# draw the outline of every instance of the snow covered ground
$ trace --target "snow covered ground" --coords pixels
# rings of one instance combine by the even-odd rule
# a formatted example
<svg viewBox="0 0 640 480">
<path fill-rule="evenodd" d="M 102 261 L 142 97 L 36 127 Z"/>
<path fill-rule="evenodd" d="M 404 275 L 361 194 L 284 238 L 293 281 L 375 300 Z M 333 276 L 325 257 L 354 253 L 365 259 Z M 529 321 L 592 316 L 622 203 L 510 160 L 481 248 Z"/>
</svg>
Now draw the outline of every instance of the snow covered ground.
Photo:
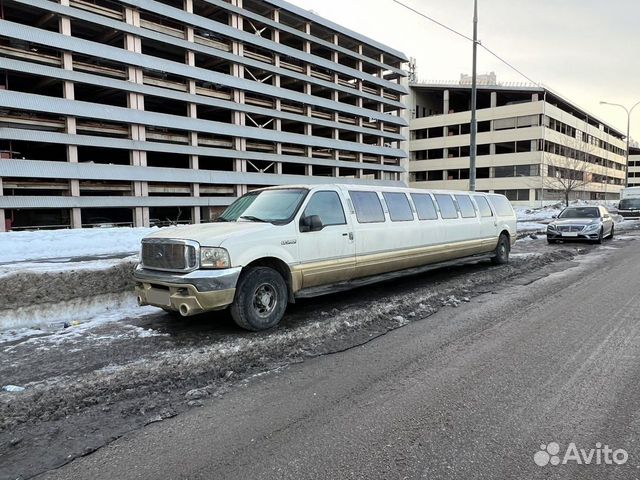
<svg viewBox="0 0 640 480">
<path fill-rule="evenodd" d="M 102 228 L 49 230 L 8 232 L 0 233 L 0 264 L 47 259 L 56 259 L 60 260 L 73 257 L 92 256 L 103 256 L 119 254 L 134 253 L 139 251 L 141 238 L 158 228 L 123 228 Z"/>
</svg>

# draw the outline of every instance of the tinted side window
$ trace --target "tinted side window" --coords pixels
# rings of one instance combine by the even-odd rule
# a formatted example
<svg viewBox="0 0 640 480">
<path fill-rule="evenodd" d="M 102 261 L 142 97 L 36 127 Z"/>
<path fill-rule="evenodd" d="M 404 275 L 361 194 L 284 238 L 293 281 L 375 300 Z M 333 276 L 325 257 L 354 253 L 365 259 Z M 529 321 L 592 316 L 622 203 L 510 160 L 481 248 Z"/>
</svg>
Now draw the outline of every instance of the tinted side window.
<svg viewBox="0 0 640 480">
<path fill-rule="evenodd" d="M 333 191 L 321 191 L 313 194 L 313 196 L 307 205 L 302 216 L 318 215 L 321 219 L 324 226 L 347 224 L 342 204 L 337 193 Z"/>
<path fill-rule="evenodd" d="M 489 195 L 489 200 L 494 207 L 496 211 L 499 216 L 511 216 L 515 214 L 510 203 L 504 196 L 498 195 Z"/>
<path fill-rule="evenodd" d="M 442 219 L 453 219 L 458 218 L 457 210 L 452 197 L 447 194 L 434 194 L 437 203 L 441 213 Z"/>
<path fill-rule="evenodd" d="M 430 195 L 426 194 L 416 194 L 412 193 L 411 196 L 414 202 L 419 220 L 430 220 L 438 218 L 436 208 L 433 200 Z"/>
<path fill-rule="evenodd" d="M 474 198 L 479 208 L 481 216 L 484 217 L 492 217 L 493 213 L 487 200 L 484 196 L 474 196 Z"/>
<path fill-rule="evenodd" d="M 383 196 L 388 207 L 390 217 L 392 221 L 409 221 L 413 220 L 413 214 L 408 199 L 404 193 L 394 192 L 383 192 Z"/>
<path fill-rule="evenodd" d="M 471 218 L 476 217 L 475 207 L 471 201 L 470 197 L 466 195 L 455 195 L 456 200 L 460 209 L 462 217 L 465 218 Z"/>
<path fill-rule="evenodd" d="M 357 219 L 359 223 L 365 223 L 384 222 L 385 220 L 383 209 L 379 199 L 377 193 L 373 192 L 359 191 L 349 191 L 350 196 L 355 210 Z"/>
</svg>

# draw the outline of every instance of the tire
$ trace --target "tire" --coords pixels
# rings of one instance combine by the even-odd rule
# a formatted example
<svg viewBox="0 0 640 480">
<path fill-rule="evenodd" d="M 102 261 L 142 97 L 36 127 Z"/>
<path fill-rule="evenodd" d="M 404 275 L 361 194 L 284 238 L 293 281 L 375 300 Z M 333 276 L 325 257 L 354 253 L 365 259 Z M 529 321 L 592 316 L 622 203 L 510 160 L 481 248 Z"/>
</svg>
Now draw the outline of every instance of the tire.
<svg viewBox="0 0 640 480">
<path fill-rule="evenodd" d="M 278 324 L 282 318 L 286 309 L 288 301 L 288 291 L 285 281 L 277 271 L 267 267 L 254 267 L 241 276 L 237 286 L 235 298 L 230 308 L 230 312 L 233 319 L 238 326 L 249 331 L 258 331 L 270 329 Z"/>
<path fill-rule="evenodd" d="M 609 234 L 609 238 L 611 241 L 614 237 L 615 233 L 615 228 L 613 225 L 611 228 L 610 236 Z"/>
<path fill-rule="evenodd" d="M 600 227 L 602 228 L 599 230 L 598 238 L 593 242 L 597 244 L 601 244 L 603 243 L 604 235 L 604 227 Z"/>
<path fill-rule="evenodd" d="M 509 238 L 505 234 L 501 234 L 498 240 L 498 243 L 494 252 L 495 253 L 491 260 L 493 264 L 500 265 L 508 263 L 509 260 L 510 246 Z"/>
<path fill-rule="evenodd" d="M 549 244 L 555 244 L 558 242 L 556 241 L 558 240 L 554 239 L 547 238 L 548 245 Z"/>
</svg>

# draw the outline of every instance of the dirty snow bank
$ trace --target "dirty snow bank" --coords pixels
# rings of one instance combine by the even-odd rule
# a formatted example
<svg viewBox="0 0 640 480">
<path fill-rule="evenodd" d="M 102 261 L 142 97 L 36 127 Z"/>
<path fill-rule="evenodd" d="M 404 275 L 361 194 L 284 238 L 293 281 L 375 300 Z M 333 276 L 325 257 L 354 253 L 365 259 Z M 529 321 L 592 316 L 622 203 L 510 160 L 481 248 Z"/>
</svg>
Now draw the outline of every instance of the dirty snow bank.
<svg viewBox="0 0 640 480">
<path fill-rule="evenodd" d="M 150 314 L 159 311 L 154 307 L 138 307 L 135 295 L 131 292 L 96 295 L 88 298 L 75 298 L 57 303 L 28 305 L 10 310 L 0 310 L 0 344 L 11 339 L 19 338 L 25 334 L 31 334 L 35 331 L 46 333 L 59 330 L 67 326 L 94 325 L 97 320 L 101 323 Z"/>
<path fill-rule="evenodd" d="M 40 305 L 31 305 L 10 311 L 0 311 L 0 323 L 5 331 L 0 330 L 0 344 L 17 341 L 32 336 L 27 342 L 38 342 L 39 336 L 47 334 L 46 339 L 48 344 L 59 344 L 73 340 L 85 342 L 87 335 L 91 337 L 90 330 L 104 323 L 156 313 L 158 309 L 151 307 L 138 307 L 135 295 L 131 293 L 119 293 L 94 296 L 88 299 L 77 298 L 69 301 L 44 306 Z M 147 336 L 153 333 L 130 325 L 125 325 L 131 332 L 122 333 L 140 337 Z M 109 341 L 113 338 L 91 338 L 89 339 Z"/>
<path fill-rule="evenodd" d="M 158 228 L 137 228 L 121 227 L 119 228 L 103 228 L 52 230 L 6 232 L 0 233 L 0 263 L 18 262 L 31 260 L 50 259 L 60 259 L 72 257 L 107 255 L 138 252 L 141 238 Z"/>
<path fill-rule="evenodd" d="M 136 257 L 125 259 L 91 262 L 72 262 L 55 266 L 58 270 L 49 270 L 51 264 L 35 264 L 23 269 L 10 266 L 4 270 L 0 266 L 0 332 L 17 328 L 39 328 L 49 323 L 56 322 L 85 321 L 98 312 L 116 308 L 120 303 L 119 297 L 125 294 L 134 301 L 132 273 L 136 263 Z"/>
</svg>

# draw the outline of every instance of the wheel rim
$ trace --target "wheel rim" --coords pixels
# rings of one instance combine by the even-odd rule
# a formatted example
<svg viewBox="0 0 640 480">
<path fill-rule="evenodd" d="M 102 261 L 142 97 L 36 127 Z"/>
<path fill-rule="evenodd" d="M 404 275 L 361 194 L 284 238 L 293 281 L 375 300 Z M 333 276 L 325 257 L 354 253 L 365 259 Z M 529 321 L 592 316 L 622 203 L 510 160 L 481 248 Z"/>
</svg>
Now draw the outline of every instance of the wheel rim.
<svg viewBox="0 0 640 480">
<path fill-rule="evenodd" d="M 500 252 L 499 252 L 501 257 L 505 258 L 507 254 L 507 248 L 504 242 L 502 242 L 500 246 Z"/>
<path fill-rule="evenodd" d="M 265 283 L 257 287 L 254 293 L 252 305 L 254 310 L 257 315 L 263 318 L 268 317 L 275 309 L 277 302 L 277 293 L 275 288 L 271 284 Z"/>
</svg>

